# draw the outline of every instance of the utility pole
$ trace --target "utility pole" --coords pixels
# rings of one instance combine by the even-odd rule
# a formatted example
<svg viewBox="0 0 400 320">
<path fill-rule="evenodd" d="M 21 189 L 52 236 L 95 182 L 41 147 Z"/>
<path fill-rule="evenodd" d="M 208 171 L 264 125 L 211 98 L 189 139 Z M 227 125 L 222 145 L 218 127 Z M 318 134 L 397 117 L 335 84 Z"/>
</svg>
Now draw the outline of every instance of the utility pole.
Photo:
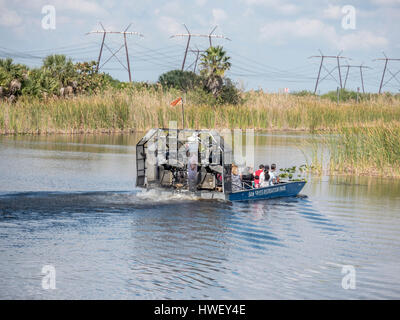
<svg viewBox="0 0 400 320">
<path fill-rule="evenodd" d="M 186 37 L 188 38 L 184 56 L 182 64 L 181 71 L 183 71 L 185 66 L 186 59 L 189 48 L 191 38 L 194 37 L 204 37 L 209 38 L 210 46 L 212 45 L 211 38 L 219 38 L 223 39 L 230 40 L 230 39 L 222 35 L 217 35 L 212 33 L 215 31 L 216 27 L 213 29 L 211 33 L 207 34 L 192 34 L 189 30 L 185 24 L 183 24 L 183 25 L 187 31 L 187 33 L 185 34 L 177 34 L 170 36 L 170 38 L 179 37 Z"/>
<path fill-rule="evenodd" d="M 124 37 L 124 42 L 126 54 L 127 63 L 129 78 L 129 82 L 132 82 L 131 78 L 131 74 L 129 58 L 127 43 L 126 34 L 127 29 L 131 26 L 129 25 L 124 31 L 123 35 Z"/>
<path fill-rule="evenodd" d="M 101 22 L 100 23 L 100 24 L 103 30 L 104 31 L 101 45 L 99 54 L 96 67 L 96 72 L 98 72 L 102 53 L 105 40 L 106 34 L 105 29 Z"/>
<path fill-rule="evenodd" d="M 362 85 L 363 93 L 365 93 L 364 84 L 363 75 L 363 71 L 362 73 L 363 68 L 367 69 L 371 69 L 370 67 L 366 66 L 362 65 L 346 65 L 340 66 L 347 68 L 345 80 L 343 88 L 346 88 L 346 85 L 349 73 L 350 68 L 359 68 L 360 72 L 361 83 Z"/>
<path fill-rule="evenodd" d="M 374 61 L 381 60 L 385 61 L 384 67 L 380 84 L 379 90 L 379 94 L 380 94 L 383 87 L 389 82 L 393 79 L 397 79 L 395 80 L 400 83 L 400 82 L 396 77 L 399 72 L 400 74 L 400 71 L 399 71 L 394 74 L 387 68 L 388 62 L 389 61 L 400 61 L 400 59 L 394 58 L 388 58 L 384 52 L 383 51 L 383 56 L 384 54 L 385 58 L 379 58 L 372 60 Z M 391 78 L 384 83 L 383 83 L 386 71 L 388 71 L 392 76 Z"/>
<path fill-rule="evenodd" d="M 194 71 L 193 71 L 195 74 L 196 70 L 197 64 L 200 52 L 201 51 L 197 49 L 196 54 L 196 58 L 194 67 Z"/>
<path fill-rule="evenodd" d="M 99 54 L 97 62 L 96 71 L 97 72 L 114 56 L 122 66 L 128 71 L 129 81 L 132 82 L 130 64 L 126 35 L 136 35 L 142 37 L 144 36 L 137 32 L 130 32 L 126 31 L 131 27 L 132 24 L 129 24 L 127 28 L 123 31 L 107 31 L 104 27 L 100 21 L 100 23 L 102 30 L 98 31 L 93 31 L 86 33 L 86 35 L 91 34 L 103 34 L 103 36 Z M 105 42 L 106 34 L 122 34 L 124 38 L 124 43 L 118 50 L 114 51 L 107 46 Z M 100 64 L 103 48 L 104 46 L 109 50 L 112 55 L 100 66 Z M 124 46 L 125 48 L 126 59 L 127 67 L 120 61 L 116 55 Z"/>
<path fill-rule="evenodd" d="M 340 95 L 340 91 L 338 86 L 337 88 L 337 105 L 339 105 Z"/>
<path fill-rule="evenodd" d="M 362 86 L 363 93 L 365 93 L 364 83 L 362 70 L 363 66 L 361 64 L 360 69 L 360 74 Z"/>
<path fill-rule="evenodd" d="M 195 61 L 186 69 L 188 69 L 192 66 L 194 65 L 193 73 L 194 72 L 195 74 L 196 70 L 198 61 L 200 54 L 200 53 L 205 52 L 200 50 L 199 50 L 196 45 L 196 50 L 190 49 L 189 52 L 197 54 L 196 55 Z"/>
<path fill-rule="evenodd" d="M 209 42 L 211 48 L 212 46 L 212 36 L 213 32 L 217 29 L 218 26 L 215 26 L 209 34 L 208 38 L 209 36 Z"/>
<path fill-rule="evenodd" d="M 314 95 L 316 93 L 318 85 L 321 72 L 321 69 L 323 64 L 324 56 L 321 56 L 321 60 L 319 69 L 317 78 L 315 87 L 314 91 Z"/>
<path fill-rule="evenodd" d="M 346 85 L 348 77 L 350 66 L 349 65 L 345 66 L 347 67 L 347 69 L 344 85 L 344 90 L 346 87 Z"/>
<path fill-rule="evenodd" d="M 328 73 L 331 77 L 337 81 L 332 75 L 332 71 L 338 68 L 338 72 L 340 88 L 342 89 L 343 88 L 342 84 L 342 80 L 340 66 L 340 59 L 352 59 L 341 56 L 340 57 L 341 51 L 338 55 L 334 56 L 327 56 L 322 53 L 320 49 L 319 51 L 321 55 L 317 56 L 312 56 L 308 58 L 321 58 L 321 60 L 317 78 L 315 87 L 314 91 L 314 95 L 316 93 L 318 86 L 319 83 L 326 78 L 326 77 L 320 81 L 321 69 L 324 68 Z M 337 61 L 337 67 L 336 67 L 330 71 L 326 68 L 324 66 L 324 60 L 327 59 L 336 59 Z"/>
<path fill-rule="evenodd" d="M 383 72 L 381 81 L 380 83 L 379 94 L 381 93 L 382 85 L 383 87 L 383 82 L 387 66 L 388 60 L 389 59 L 385 59 L 385 63 Z"/>
<path fill-rule="evenodd" d="M 186 59 L 189 46 L 191 38 L 191 36 L 190 32 L 186 26 L 184 23 L 184 25 L 185 27 L 188 32 L 188 39 L 186 48 L 184 57 L 182 67 L 182 72 L 184 69 L 184 67 Z"/>
</svg>

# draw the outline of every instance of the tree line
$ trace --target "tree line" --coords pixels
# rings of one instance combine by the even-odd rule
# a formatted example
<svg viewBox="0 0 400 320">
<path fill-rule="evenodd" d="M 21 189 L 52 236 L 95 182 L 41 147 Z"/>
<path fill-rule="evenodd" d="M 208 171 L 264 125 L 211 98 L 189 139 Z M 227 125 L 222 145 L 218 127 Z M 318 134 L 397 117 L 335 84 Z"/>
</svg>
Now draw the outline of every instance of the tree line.
<svg viewBox="0 0 400 320">
<path fill-rule="evenodd" d="M 0 100 L 14 102 L 19 98 L 25 96 L 43 99 L 52 98 L 67 98 L 84 94 L 89 95 L 99 93 L 109 88 L 119 89 L 128 88 L 149 88 L 167 90 L 172 88 L 183 92 L 194 92 L 200 102 L 210 104 L 218 104 L 229 103 L 236 104 L 240 102 L 240 92 L 235 84 L 224 73 L 231 68 L 230 58 L 221 46 L 208 48 L 200 57 L 200 74 L 188 71 L 173 70 L 160 75 L 157 83 L 150 84 L 141 82 L 129 83 L 124 83 L 114 79 L 108 74 L 97 71 L 96 61 L 74 63 L 64 55 L 51 55 L 46 57 L 39 68 L 30 68 L 26 65 L 14 63 L 12 59 L 0 59 Z"/>
</svg>

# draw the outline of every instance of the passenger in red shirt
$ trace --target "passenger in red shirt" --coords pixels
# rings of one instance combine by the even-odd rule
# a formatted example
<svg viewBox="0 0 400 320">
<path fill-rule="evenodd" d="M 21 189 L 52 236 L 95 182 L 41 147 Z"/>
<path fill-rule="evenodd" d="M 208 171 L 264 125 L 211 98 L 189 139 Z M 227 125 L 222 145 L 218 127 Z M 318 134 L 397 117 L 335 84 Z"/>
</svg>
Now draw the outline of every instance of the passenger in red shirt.
<svg viewBox="0 0 400 320">
<path fill-rule="evenodd" d="M 261 164 L 259 167 L 259 171 L 258 169 L 255 173 L 255 177 L 254 181 L 255 185 L 255 188 L 259 188 L 259 179 L 260 175 L 264 170 L 264 165 Z"/>
</svg>

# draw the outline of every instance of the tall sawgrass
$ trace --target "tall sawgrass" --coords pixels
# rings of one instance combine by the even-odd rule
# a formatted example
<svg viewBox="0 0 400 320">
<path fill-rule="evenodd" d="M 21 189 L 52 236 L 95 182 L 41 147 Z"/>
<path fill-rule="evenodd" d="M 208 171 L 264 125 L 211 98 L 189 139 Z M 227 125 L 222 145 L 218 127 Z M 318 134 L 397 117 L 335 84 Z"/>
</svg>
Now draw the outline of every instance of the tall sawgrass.
<svg viewBox="0 0 400 320">
<path fill-rule="evenodd" d="M 388 123 L 383 122 L 352 127 L 346 127 L 340 128 L 335 134 L 322 134 L 314 135 L 315 139 L 303 143 L 308 151 L 307 157 L 311 155 L 309 163 L 315 170 L 314 171 L 320 174 L 326 173 L 330 175 L 360 175 L 390 177 L 400 177 L 400 123 L 395 121 Z"/>
<path fill-rule="evenodd" d="M 54 99 L 42 100 L 22 97 L 16 104 L 0 103 L 0 133 L 18 134 L 33 133 L 113 132 L 137 130 L 146 130 L 153 127 L 167 127 L 170 121 L 177 121 L 181 126 L 182 114 L 180 105 L 172 107 L 168 104 L 181 94 L 175 91 L 168 91 L 143 89 L 130 91 L 126 90 L 112 90 L 102 94 L 76 97 L 69 99 Z M 185 110 L 185 128 L 252 128 L 260 130 L 306 130 L 311 132 L 322 131 L 336 132 L 345 127 L 353 127 L 383 123 L 395 123 L 400 120 L 400 99 L 378 97 L 367 102 L 358 103 L 352 102 L 339 104 L 313 96 L 303 97 L 289 95 L 269 94 L 258 92 L 243 93 L 244 104 L 215 106 L 198 102 L 197 98 L 190 93 L 186 95 Z"/>
<path fill-rule="evenodd" d="M 314 145 L 311 163 L 318 171 L 322 171 L 324 158 L 328 155 L 328 170 L 332 173 L 363 174 L 372 175 L 400 176 L 400 99 L 392 96 L 376 96 L 360 103 L 348 102 L 339 104 L 316 96 L 302 96 L 271 94 L 260 92 L 249 92 L 242 94 L 244 103 L 237 105 L 228 105 L 214 106 L 200 102 L 193 92 L 186 95 L 185 108 L 185 128 L 207 128 L 252 128 L 262 130 L 303 130 L 326 133 Z M 0 102 L 0 133 L 9 134 L 126 132 L 133 131 L 143 131 L 153 127 L 168 127 L 170 121 L 176 121 L 181 126 L 182 117 L 181 106 L 170 107 L 170 102 L 181 94 L 175 90 L 167 91 L 153 89 L 141 90 L 112 90 L 103 94 L 75 97 L 71 99 L 54 99 L 42 100 L 23 97 L 14 104 Z"/>
<path fill-rule="evenodd" d="M 360 127 L 342 128 L 337 136 L 325 139 L 326 146 L 328 147 L 330 154 L 330 172 L 366 175 L 395 176 L 400 176 L 400 123 L 392 123 L 388 124 L 382 123 L 372 126 L 365 125 Z"/>
</svg>

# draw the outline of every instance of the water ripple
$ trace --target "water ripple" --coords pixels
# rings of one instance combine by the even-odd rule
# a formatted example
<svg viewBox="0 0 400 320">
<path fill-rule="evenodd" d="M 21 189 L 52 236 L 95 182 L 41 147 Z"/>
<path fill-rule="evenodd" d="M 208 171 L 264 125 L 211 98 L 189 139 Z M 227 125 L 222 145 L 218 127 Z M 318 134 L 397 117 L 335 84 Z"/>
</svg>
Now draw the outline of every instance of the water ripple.
<svg viewBox="0 0 400 320">
<path fill-rule="evenodd" d="M 205 201 L 183 195 L 175 195 L 159 190 L 145 191 L 132 188 L 133 181 L 132 141 L 126 147 L 114 148 L 106 138 L 104 146 L 97 148 L 97 142 L 83 141 L 73 144 L 56 143 L 52 149 L 47 143 L 9 142 L 0 157 L 0 175 L 3 179 L 0 194 L 0 299 L 219 299 L 400 299 L 400 184 L 392 181 L 365 181 L 360 178 L 327 177 L 310 179 L 300 197 L 243 203 Z M 51 292 L 41 289 L 42 267 L 47 264 L 54 265 L 57 271 L 57 289 Z M 343 290 L 342 285 L 342 268 L 346 265 L 355 266 L 357 282 L 355 290 Z M 41 186 L 43 180 L 47 183 L 36 191 L 26 192 L 29 186 Z M 12 153 L 15 161 L 6 161 Z M 43 156 L 47 148 L 51 149 Z"/>
</svg>

